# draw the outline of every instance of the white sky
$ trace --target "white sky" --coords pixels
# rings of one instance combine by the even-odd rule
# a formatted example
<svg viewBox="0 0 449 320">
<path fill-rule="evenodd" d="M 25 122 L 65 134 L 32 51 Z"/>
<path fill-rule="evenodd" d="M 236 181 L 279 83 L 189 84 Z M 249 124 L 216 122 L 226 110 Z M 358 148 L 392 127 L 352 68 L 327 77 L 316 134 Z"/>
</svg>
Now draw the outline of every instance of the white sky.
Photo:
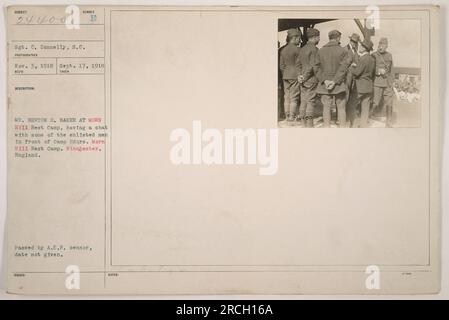
<svg viewBox="0 0 449 320">
<path fill-rule="evenodd" d="M 389 41 L 389 46 L 388 51 L 392 53 L 393 57 L 394 65 L 400 67 L 420 67 L 421 44 L 420 42 L 421 28 L 419 20 L 412 20 L 399 19 L 395 20 L 381 20 L 379 29 L 376 29 L 375 34 L 371 39 L 376 50 L 378 42 L 381 37 L 387 37 Z M 354 32 L 358 33 L 361 37 L 361 33 L 354 20 L 336 20 L 319 24 L 314 27 L 320 31 L 321 40 L 318 46 L 319 48 L 328 42 L 328 32 L 334 29 L 338 30 L 342 33 L 341 44 L 346 45 L 349 41 L 348 37 Z M 285 44 L 286 31 L 277 33 L 281 45 Z"/>
</svg>

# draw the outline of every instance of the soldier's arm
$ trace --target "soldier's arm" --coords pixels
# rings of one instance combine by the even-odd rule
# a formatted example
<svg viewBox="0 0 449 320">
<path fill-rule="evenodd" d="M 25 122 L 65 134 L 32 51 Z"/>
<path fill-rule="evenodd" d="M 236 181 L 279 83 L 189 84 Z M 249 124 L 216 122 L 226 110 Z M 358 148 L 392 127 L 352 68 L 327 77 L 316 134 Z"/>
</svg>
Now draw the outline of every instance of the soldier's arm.
<svg viewBox="0 0 449 320">
<path fill-rule="evenodd" d="M 306 81 L 311 78 L 314 74 L 315 73 L 314 69 L 314 65 L 317 58 L 316 59 L 317 52 L 312 50 L 311 49 L 308 53 L 307 60 L 309 63 L 304 67 L 303 72 L 304 81 Z"/>
<path fill-rule="evenodd" d="M 281 51 L 279 63 L 279 67 L 282 73 L 283 73 L 286 67 L 285 60 Z"/>
<path fill-rule="evenodd" d="M 372 68 L 370 76 L 370 78 L 374 80 L 376 75 L 376 59 L 371 55 L 373 65 Z"/>
<path fill-rule="evenodd" d="M 350 71 L 356 78 L 360 77 L 365 70 L 366 66 L 366 65 L 363 60 L 364 59 L 359 59 L 359 60 L 358 64 L 354 67 L 350 67 Z"/>
<path fill-rule="evenodd" d="M 351 60 L 349 55 L 345 49 L 341 59 L 340 65 L 334 77 L 333 81 L 337 84 L 341 84 L 345 79 L 346 73 L 351 63 Z"/>
<path fill-rule="evenodd" d="M 303 72 L 304 67 L 301 61 L 301 53 L 299 53 L 297 57 L 297 64 L 296 62 L 299 71 L 299 75 L 301 75 Z"/>
<path fill-rule="evenodd" d="M 388 69 L 387 71 L 388 73 L 392 73 L 393 67 L 393 59 L 391 53 L 390 55 L 390 60 L 388 65 Z"/>
<path fill-rule="evenodd" d="M 376 57 L 376 53 L 375 51 L 372 55 L 371 53 L 371 57 L 374 59 L 374 75 L 377 76 L 378 74 L 378 59 Z"/>
<path fill-rule="evenodd" d="M 393 70 L 393 59 L 391 55 L 390 54 L 391 59 L 389 64 L 389 67 L 387 73 L 387 77 L 389 85 L 392 86 L 394 81 L 394 76 L 392 72 Z"/>
<path fill-rule="evenodd" d="M 301 73 L 302 67 L 300 57 L 300 52 L 299 50 L 301 49 L 298 49 L 297 52 L 295 59 L 295 67 L 299 72 L 300 75 Z"/>
<path fill-rule="evenodd" d="M 313 62 L 312 63 L 312 67 L 315 75 L 321 84 L 322 83 L 323 83 L 325 79 L 323 78 L 322 67 L 321 59 L 322 59 L 319 53 L 319 51 L 317 51 Z"/>
</svg>

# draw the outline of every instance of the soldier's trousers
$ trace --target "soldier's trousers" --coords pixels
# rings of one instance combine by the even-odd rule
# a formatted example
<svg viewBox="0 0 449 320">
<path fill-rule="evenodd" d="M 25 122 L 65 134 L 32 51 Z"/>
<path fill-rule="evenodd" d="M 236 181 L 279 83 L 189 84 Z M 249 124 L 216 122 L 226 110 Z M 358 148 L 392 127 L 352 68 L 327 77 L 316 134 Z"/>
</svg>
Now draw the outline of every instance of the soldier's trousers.
<svg viewBox="0 0 449 320">
<path fill-rule="evenodd" d="M 337 107 L 339 126 L 342 127 L 346 127 L 346 92 L 342 92 L 340 93 L 331 95 L 327 94 L 321 94 L 321 101 L 323 105 L 323 127 L 327 128 L 330 127 L 331 113 L 331 106 L 334 99 Z"/>
<path fill-rule="evenodd" d="M 358 115 L 358 106 L 360 102 L 359 97 L 359 95 L 355 87 L 352 87 L 351 90 L 347 90 L 347 101 L 346 109 L 347 113 L 347 117 L 350 122 L 351 126 L 353 125 Z"/>
<path fill-rule="evenodd" d="M 284 79 L 283 81 L 284 89 L 284 109 L 286 116 L 293 116 L 296 114 L 296 110 L 298 106 L 298 102 L 300 94 L 300 91 L 299 84 L 298 80 L 289 79 L 289 80 Z"/>
<path fill-rule="evenodd" d="M 392 116 L 393 94 L 393 88 L 391 87 L 378 87 L 374 86 L 373 99 L 373 109 L 372 113 L 375 115 L 376 113 L 380 113 L 382 110 L 384 104 L 386 107 L 386 111 L 387 120 L 386 118 L 387 125 L 391 125 L 392 121 Z"/>
<path fill-rule="evenodd" d="M 302 118 L 309 117 L 313 117 L 316 101 L 317 93 L 316 95 L 316 90 L 317 84 L 310 88 L 307 88 L 302 85 L 300 86 L 301 94 L 301 100 L 299 110 L 299 118 L 304 119 Z"/>
<path fill-rule="evenodd" d="M 360 127 L 365 129 L 368 125 L 368 121 L 370 109 L 371 101 L 371 93 L 360 93 L 362 94 L 358 94 L 358 99 L 360 102 L 361 109 L 360 122 Z"/>
</svg>

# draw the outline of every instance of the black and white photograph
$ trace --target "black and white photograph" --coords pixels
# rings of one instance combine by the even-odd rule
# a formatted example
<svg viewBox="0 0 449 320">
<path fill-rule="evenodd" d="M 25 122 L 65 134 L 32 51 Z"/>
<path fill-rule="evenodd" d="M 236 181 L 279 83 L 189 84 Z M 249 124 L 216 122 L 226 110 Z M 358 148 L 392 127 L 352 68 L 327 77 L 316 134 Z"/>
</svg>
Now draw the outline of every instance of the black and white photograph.
<svg viewBox="0 0 449 320">
<path fill-rule="evenodd" d="M 363 19 L 278 19 L 278 127 L 317 128 L 400 128 L 421 126 L 421 38 L 421 26 L 419 20 L 405 19 L 381 19 L 377 20 Z"/>
</svg>

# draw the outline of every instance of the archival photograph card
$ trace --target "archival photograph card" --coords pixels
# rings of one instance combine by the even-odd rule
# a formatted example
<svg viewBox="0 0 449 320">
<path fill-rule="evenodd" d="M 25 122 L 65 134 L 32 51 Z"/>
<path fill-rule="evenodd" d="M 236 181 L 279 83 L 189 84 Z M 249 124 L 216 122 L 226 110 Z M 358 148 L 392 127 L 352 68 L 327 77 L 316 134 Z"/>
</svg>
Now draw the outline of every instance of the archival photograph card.
<svg viewBox="0 0 449 320">
<path fill-rule="evenodd" d="M 440 291 L 440 212 L 441 118 L 439 84 L 439 7 L 433 6 L 308 7 L 12 6 L 6 8 L 8 55 L 8 246 L 8 292 L 16 294 L 430 294 Z"/>
</svg>

